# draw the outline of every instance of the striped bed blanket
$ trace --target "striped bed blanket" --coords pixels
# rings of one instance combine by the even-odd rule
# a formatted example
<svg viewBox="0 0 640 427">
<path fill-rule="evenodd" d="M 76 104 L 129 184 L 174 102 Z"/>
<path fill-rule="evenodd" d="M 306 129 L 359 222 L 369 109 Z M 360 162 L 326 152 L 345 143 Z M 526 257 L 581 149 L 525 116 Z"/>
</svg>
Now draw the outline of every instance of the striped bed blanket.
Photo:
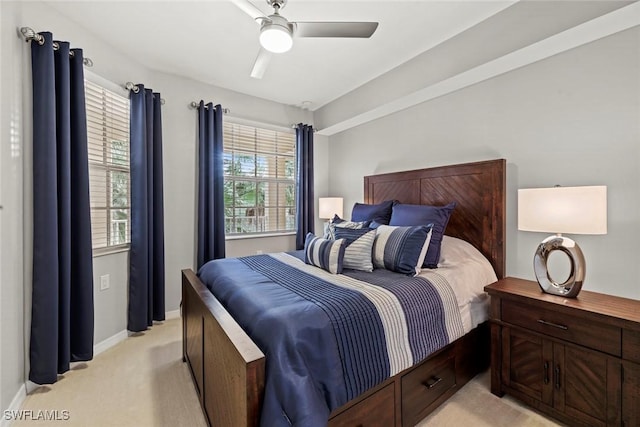
<svg viewBox="0 0 640 427">
<path fill-rule="evenodd" d="M 266 355 L 265 394 L 261 417 L 261 426 L 326 426 L 330 412 L 390 377 L 418 363 L 431 354 L 465 334 L 455 294 L 446 281 L 407 276 L 384 270 L 369 272 L 344 269 L 343 274 L 335 275 L 303 262 L 301 253 L 279 253 L 211 261 L 203 266 L 197 275 Z"/>
</svg>

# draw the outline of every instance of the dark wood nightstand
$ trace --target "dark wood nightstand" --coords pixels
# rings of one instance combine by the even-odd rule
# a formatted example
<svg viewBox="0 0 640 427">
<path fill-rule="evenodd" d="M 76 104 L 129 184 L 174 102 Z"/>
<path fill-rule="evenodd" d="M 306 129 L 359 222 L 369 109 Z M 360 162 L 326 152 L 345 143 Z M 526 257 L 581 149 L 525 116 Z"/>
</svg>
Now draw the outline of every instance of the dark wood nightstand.
<svg viewBox="0 0 640 427">
<path fill-rule="evenodd" d="M 508 393 L 533 407 L 570 425 L 587 426 L 640 426 L 640 301 L 612 296 L 583 290 L 577 297 L 570 299 L 543 293 L 536 282 L 513 278 L 505 278 L 485 287 L 491 298 L 491 392 L 498 396 Z"/>
</svg>

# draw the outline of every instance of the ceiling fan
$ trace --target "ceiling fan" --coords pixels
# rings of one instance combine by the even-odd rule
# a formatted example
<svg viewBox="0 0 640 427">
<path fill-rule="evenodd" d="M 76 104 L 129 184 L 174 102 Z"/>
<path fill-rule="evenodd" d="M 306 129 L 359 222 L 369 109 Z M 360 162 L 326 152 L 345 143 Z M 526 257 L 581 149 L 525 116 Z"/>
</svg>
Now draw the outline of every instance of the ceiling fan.
<svg viewBox="0 0 640 427">
<path fill-rule="evenodd" d="M 293 37 L 334 37 L 357 38 L 369 38 L 374 33 L 378 26 L 378 22 L 295 22 L 289 21 L 278 12 L 285 7 L 287 0 L 266 0 L 267 4 L 274 8 L 274 13 L 267 16 L 248 0 L 229 0 L 254 19 L 260 26 L 260 39 L 261 48 L 256 59 L 250 76 L 259 79 L 263 76 L 271 57 L 271 53 L 282 53 L 288 51 L 293 46 Z"/>
</svg>

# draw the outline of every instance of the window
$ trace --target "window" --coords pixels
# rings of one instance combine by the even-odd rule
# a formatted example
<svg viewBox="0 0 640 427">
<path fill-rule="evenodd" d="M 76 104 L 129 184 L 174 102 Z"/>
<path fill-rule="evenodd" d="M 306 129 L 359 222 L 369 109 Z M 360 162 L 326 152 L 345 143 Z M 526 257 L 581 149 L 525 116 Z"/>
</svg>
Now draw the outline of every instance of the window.
<svg viewBox="0 0 640 427">
<path fill-rule="evenodd" d="M 93 249 L 123 247 L 130 242 L 130 183 L 129 160 L 129 99 L 109 90 L 91 81 L 85 80 L 86 104 L 87 118 L 91 216 Z"/>
<path fill-rule="evenodd" d="M 225 209 L 225 234 L 230 235 L 257 233 L 271 233 L 295 231 L 295 135 L 293 131 L 279 131 L 261 128 L 235 123 L 224 122 L 224 187 Z"/>
</svg>

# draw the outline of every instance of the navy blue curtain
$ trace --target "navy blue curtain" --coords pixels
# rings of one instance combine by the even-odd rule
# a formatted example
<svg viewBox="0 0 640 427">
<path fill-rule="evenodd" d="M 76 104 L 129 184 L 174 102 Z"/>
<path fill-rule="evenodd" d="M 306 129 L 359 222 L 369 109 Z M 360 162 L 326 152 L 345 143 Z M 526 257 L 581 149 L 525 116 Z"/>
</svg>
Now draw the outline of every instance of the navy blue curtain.
<svg viewBox="0 0 640 427">
<path fill-rule="evenodd" d="M 138 91 L 130 90 L 130 137 L 131 211 L 131 237 L 129 269 L 128 330 L 135 332 L 143 331 L 152 325 L 153 321 L 161 321 L 165 319 L 165 276 L 164 241 L 163 192 L 161 95 L 139 84 Z"/>
<path fill-rule="evenodd" d="M 30 347 L 30 366 L 29 379 L 39 385 L 57 382 L 57 375 L 68 371 L 70 362 L 91 360 L 93 356 L 94 319 L 92 253 L 85 99 L 82 49 L 70 49 L 68 42 L 55 42 L 59 45 L 55 51 L 51 33 L 43 32 L 44 44 L 31 43 L 33 89 L 33 278 Z"/>
<path fill-rule="evenodd" d="M 296 220 L 297 224 L 296 239 L 296 249 L 303 249 L 306 235 L 309 232 L 313 233 L 315 220 L 314 203 L 313 142 L 313 137 L 314 131 L 312 126 L 303 124 L 298 124 L 296 130 L 296 147 L 297 169 L 296 200 Z"/>
<path fill-rule="evenodd" d="M 221 105 L 205 104 L 202 100 L 198 107 L 198 201 L 197 230 L 197 266 L 198 270 L 207 261 L 225 257 L 225 223 L 224 200 L 223 149 L 223 135 L 222 122 L 223 110 Z"/>
</svg>

